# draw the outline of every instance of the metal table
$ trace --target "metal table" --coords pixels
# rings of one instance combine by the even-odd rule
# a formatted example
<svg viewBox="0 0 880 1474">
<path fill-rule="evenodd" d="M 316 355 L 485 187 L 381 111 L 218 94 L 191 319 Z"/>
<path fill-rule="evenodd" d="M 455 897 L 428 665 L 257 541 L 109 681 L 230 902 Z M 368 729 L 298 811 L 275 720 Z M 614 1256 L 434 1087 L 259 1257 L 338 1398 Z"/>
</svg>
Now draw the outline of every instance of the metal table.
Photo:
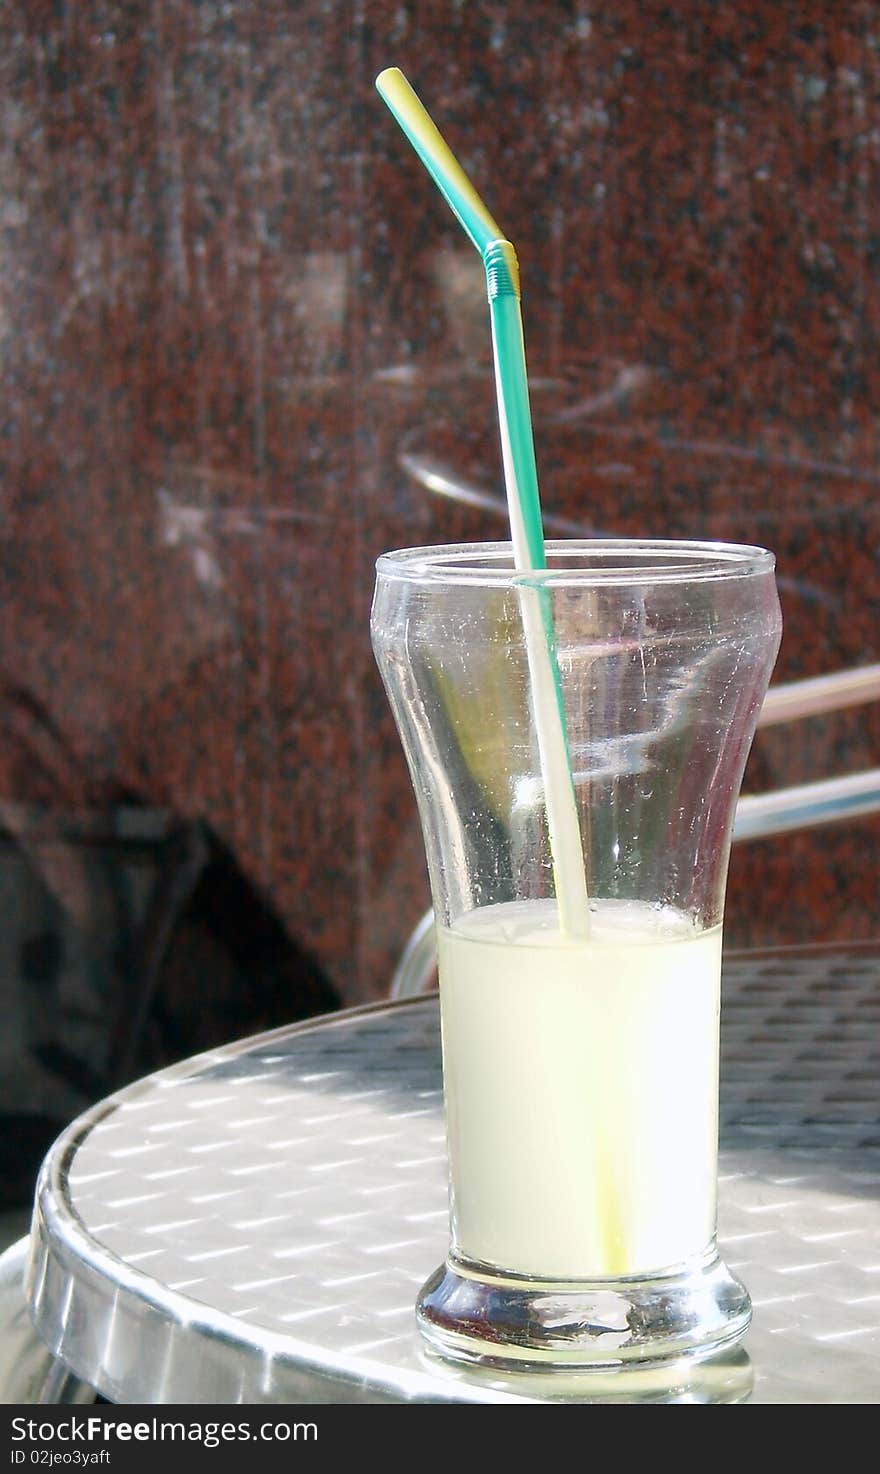
<svg viewBox="0 0 880 1474">
<path fill-rule="evenodd" d="M 38 1188 L 26 1289 L 34 1321 L 46 1344 L 75 1374 L 112 1401 L 234 1403 L 635 1401 L 880 1402 L 880 1102 L 878 1098 L 880 946 L 733 955 L 725 962 L 720 1237 L 725 1258 L 751 1289 L 756 1315 L 743 1349 L 714 1361 L 649 1373 L 536 1375 L 457 1370 L 426 1355 L 414 1326 L 413 1302 L 420 1283 L 444 1256 L 447 1222 L 438 1014 L 434 996 L 354 1010 L 235 1044 L 149 1077 L 108 1099 L 72 1126 L 49 1153 Z"/>
</svg>

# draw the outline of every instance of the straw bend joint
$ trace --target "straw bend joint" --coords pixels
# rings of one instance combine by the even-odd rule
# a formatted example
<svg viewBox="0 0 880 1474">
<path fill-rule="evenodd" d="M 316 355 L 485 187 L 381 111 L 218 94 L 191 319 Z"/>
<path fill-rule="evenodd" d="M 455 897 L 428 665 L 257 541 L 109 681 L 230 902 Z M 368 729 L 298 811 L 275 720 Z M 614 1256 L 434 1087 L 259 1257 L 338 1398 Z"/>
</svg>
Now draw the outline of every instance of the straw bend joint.
<svg viewBox="0 0 880 1474">
<path fill-rule="evenodd" d="M 486 274 L 488 295 L 490 303 L 502 296 L 513 296 L 520 299 L 520 280 L 518 263 L 516 253 L 511 243 L 503 238 L 489 242 L 483 253 L 483 262 Z"/>
</svg>

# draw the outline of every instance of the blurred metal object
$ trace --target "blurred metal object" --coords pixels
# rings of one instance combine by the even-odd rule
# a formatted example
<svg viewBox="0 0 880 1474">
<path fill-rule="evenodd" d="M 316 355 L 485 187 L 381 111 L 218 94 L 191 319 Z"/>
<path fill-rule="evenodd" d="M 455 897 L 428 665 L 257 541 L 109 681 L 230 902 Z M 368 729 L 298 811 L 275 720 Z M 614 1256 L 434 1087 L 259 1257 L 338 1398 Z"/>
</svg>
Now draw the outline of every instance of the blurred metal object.
<svg viewBox="0 0 880 1474">
<path fill-rule="evenodd" d="M 766 697 L 759 717 L 759 726 L 764 727 L 801 719 L 871 702 L 880 698 L 880 663 L 848 669 L 821 676 L 772 686 Z"/>
<path fill-rule="evenodd" d="M 880 811 L 880 767 L 862 772 L 777 790 L 765 794 L 742 796 L 737 808 L 733 839 L 740 842 L 767 837 L 786 832 L 851 819 Z"/>
<path fill-rule="evenodd" d="M 411 997 L 425 991 L 437 965 L 435 919 L 432 907 L 424 913 L 414 928 L 405 946 L 392 978 L 389 992 L 392 999 Z"/>
<path fill-rule="evenodd" d="M 503 495 L 486 489 L 462 477 L 437 457 L 402 451 L 399 457 L 400 465 L 426 490 L 433 494 L 451 499 L 459 503 L 494 513 L 506 519 L 508 515 L 507 504 Z M 594 535 L 591 524 L 570 519 L 548 511 L 542 518 L 545 531 L 579 537 Z"/>
<path fill-rule="evenodd" d="M 830 778 L 756 795 L 743 795 L 738 802 L 733 837 L 734 842 L 746 842 L 819 825 L 840 822 L 880 812 L 880 767 L 859 773 Z M 863 704 L 880 698 L 880 663 L 770 688 L 761 711 L 758 727 L 766 727 Z M 396 998 L 411 997 L 426 990 L 436 971 L 436 951 L 432 911 L 428 911 L 419 919 L 407 943 L 393 977 L 390 996 Z"/>
</svg>

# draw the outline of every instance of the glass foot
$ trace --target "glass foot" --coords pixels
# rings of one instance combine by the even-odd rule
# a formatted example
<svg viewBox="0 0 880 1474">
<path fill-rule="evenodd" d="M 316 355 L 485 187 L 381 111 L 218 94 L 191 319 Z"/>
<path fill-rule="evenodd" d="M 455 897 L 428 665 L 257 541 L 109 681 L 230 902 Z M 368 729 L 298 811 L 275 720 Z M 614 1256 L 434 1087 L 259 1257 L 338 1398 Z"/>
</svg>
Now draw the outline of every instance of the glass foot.
<svg viewBox="0 0 880 1474">
<path fill-rule="evenodd" d="M 541 1282 L 505 1276 L 493 1269 L 451 1257 L 424 1285 L 415 1307 L 421 1333 L 436 1352 L 455 1360 L 505 1368 L 516 1366 L 612 1369 L 630 1365 L 648 1366 L 684 1356 L 705 1356 L 740 1339 L 751 1320 L 751 1304 L 747 1291 L 725 1266 L 714 1245 L 704 1257 L 655 1276 L 597 1280 L 591 1283 Z"/>
</svg>

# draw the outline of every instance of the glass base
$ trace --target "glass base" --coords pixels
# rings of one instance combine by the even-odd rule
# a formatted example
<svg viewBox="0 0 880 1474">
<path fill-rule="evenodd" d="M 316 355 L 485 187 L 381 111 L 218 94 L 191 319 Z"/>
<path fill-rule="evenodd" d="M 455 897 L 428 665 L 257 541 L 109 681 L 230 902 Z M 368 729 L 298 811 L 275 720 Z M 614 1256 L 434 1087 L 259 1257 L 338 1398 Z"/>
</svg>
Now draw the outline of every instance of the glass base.
<svg viewBox="0 0 880 1474">
<path fill-rule="evenodd" d="M 542 1282 L 502 1275 L 499 1271 L 451 1256 L 425 1284 L 415 1305 L 420 1331 L 435 1351 L 454 1360 L 504 1368 L 547 1367 L 613 1369 L 629 1365 L 648 1366 L 687 1356 L 705 1356 L 742 1338 L 751 1320 L 751 1303 L 746 1289 L 727 1269 L 713 1244 L 706 1254 L 672 1270 L 647 1277 L 600 1279 L 586 1283 L 550 1281 Z"/>
</svg>

